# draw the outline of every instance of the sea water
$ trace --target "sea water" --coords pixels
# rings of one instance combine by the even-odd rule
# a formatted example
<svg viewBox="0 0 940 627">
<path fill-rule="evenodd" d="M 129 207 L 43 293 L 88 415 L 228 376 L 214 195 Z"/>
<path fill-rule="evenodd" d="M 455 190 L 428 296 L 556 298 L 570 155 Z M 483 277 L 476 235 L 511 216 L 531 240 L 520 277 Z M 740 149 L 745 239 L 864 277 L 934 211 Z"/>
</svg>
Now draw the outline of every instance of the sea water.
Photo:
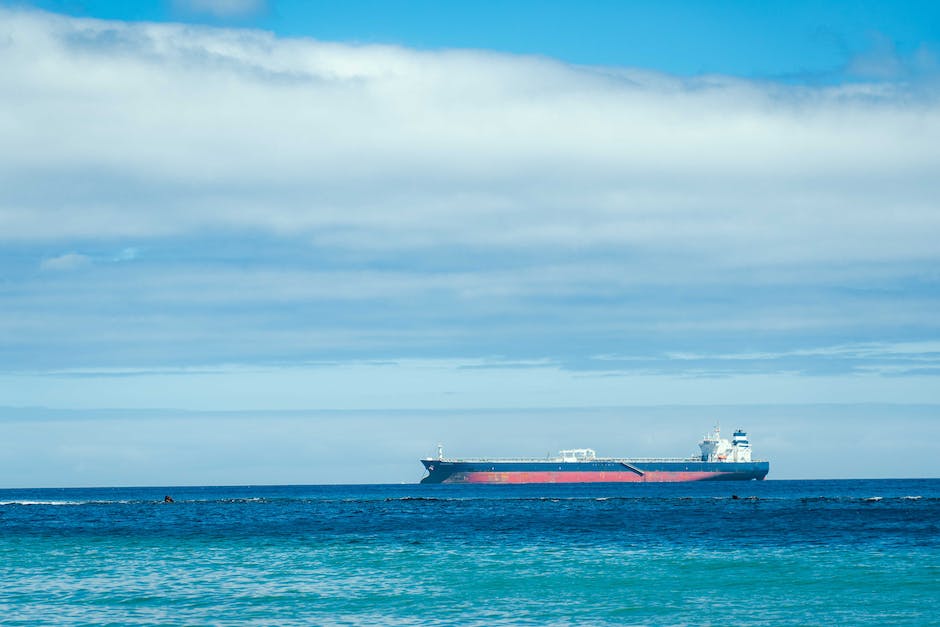
<svg viewBox="0 0 940 627">
<path fill-rule="evenodd" d="M 647 485 L 190 487 L 0 490 L 0 623 L 14 625 L 164 624 L 173 625 L 551 625 L 940 624 L 940 480 L 861 480 L 853 481 L 778 481 Z"/>
</svg>

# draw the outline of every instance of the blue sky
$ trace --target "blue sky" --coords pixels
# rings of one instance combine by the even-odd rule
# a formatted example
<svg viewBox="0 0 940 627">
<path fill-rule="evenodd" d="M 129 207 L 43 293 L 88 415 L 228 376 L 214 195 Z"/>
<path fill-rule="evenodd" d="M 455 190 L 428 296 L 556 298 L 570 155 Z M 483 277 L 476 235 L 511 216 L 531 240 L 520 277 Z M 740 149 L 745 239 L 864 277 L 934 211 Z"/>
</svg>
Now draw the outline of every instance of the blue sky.
<svg viewBox="0 0 940 627">
<path fill-rule="evenodd" d="M 940 10 L 930 3 L 599 3 L 259 2 L 252 0 L 177 0 L 169 2 L 0 2 L 0 423 L 17 454 L 0 460 L 7 485 L 362 482 L 417 480 L 415 460 L 444 439 L 455 454 L 543 454 L 547 449 L 586 445 L 610 455 L 684 454 L 716 419 L 749 427 L 757 450 L 781 465 L 781 477 L 935 475 L 940 401 L 940 150 Z M 807 455 L 793 425 L 844 445 L 838 454 Z M 301 435 L 340 449 L 368 450 L 367 463 L 293 442 Z M 917 455 L 905 456 L 909 440 L 885 436 L 885 425 L 921 436 Z M 871 468 L 852 461 L 888 452 L 903 464 Z"/>
</svg>

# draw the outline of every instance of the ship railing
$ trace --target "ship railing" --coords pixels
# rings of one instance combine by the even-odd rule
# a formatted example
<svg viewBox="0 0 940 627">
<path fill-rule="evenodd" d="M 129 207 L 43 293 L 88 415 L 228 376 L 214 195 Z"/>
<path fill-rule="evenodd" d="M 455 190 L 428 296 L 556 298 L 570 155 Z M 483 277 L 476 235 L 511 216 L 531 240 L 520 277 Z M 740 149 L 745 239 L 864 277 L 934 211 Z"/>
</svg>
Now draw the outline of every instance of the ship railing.
<svg viewBox="0 0 940 627">
<path fill-rule="evenodd" d="M 701 456 L 692 456 L 688 457 L 655 457 L 641 458 L 633 457 L 627 458 L 615 457 L 598 457 L 591 459 L 584 459 L 574 460 L 557 457 L 524 457 L 502 458 L 491 457 L 461 458 L 446 458 L 437 461 L 454 462 L 548 462 L 568 463 L 591 462 L 688 462 L 701 461 Z"/>
</svg>

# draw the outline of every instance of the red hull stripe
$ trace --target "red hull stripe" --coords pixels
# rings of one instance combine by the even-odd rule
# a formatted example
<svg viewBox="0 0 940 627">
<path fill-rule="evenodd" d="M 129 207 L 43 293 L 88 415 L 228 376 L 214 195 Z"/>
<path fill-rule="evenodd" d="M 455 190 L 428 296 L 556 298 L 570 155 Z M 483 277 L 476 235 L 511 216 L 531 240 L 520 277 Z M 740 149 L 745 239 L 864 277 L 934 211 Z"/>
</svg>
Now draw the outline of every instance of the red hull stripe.
<svg viewBox="0 0 940 627">
<path fill-rule="evenodd" d="M 454 473 L 442 482 L 447 483 L 488 483 L 511 484 L 534 483 L 577 483 L 630 482 L 682 482 L 708 480 L 723 475 L 728 475 L 733 473 L 690 471 L 673 471 L 665 472 L 649 471 L 642 475 L 631 472 L 603 472 L 591 471 L 587 472 L 531 471 L 520 471 L 518 472 L 476 472 Z"/>
</svg>

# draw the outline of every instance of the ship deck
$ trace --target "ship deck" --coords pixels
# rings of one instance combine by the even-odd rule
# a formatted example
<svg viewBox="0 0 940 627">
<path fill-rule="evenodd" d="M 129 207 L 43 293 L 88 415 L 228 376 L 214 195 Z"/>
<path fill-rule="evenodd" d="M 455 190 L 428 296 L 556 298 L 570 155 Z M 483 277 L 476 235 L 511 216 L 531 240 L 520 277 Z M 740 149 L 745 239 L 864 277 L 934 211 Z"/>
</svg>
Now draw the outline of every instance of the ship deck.
<svg viewBox="0 0 940 627">
<path fill-rule="evenodd" d="M 424 461 L 451 463 L 567 463 L 573 464 L 593 462 L 636 463 L 643 463 L 678 462 L 682 463 L 691 462 L 702 462 L 701 456 L 691 456 L 688 457 L 598 457 L 590 459 L 582 459 L 574 460 L 557 457 L 538 457 L 490 458 L 483 457 L 471 458 L 424 458 Z M 762 462 L 767 460 L 752 459 L 751 462 Z"/>
</svg>

